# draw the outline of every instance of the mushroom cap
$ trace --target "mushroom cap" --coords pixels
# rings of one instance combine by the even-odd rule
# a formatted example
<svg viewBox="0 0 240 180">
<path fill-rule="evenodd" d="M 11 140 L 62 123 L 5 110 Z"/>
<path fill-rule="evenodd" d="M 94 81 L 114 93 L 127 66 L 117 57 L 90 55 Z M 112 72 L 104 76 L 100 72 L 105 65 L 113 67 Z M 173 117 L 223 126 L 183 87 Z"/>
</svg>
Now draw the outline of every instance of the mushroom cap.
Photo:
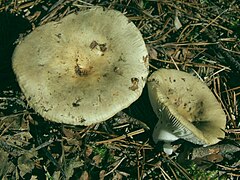
<svg viewBox="0 0 240 180">
<path fill-rule="evenodd" d="M 12 57 L 13 63 L 13 68 L 20 86 L 30 106 L 34 108 L 40 115 L 49 120 L 61 123 L 76 125 L 89 125 L 103 121 L 111 117 L 123 109 L 127 107 L 139 97 L 146 82 L 148 71 L 148 53 L 141 34 L 135 25 L 131 22 L 120 12 L 113 10 L 107 10 L 99 7 L 88 10 L 68 15 L 57 22 L 51 22 L 37 28 L 23 39 L 23 40 L 16 48 Z"/>
<path fill-rule="evenodd" d="M 152 74 L 148 80 L 148 88 L 150 101 L 154 111 L 159 119 L 153 133 L 153 139 L 156 143 L 159 139 L 168 142 L 174 141 L 179 138 L 181 138 L 196 144 L 202 144 L 209 145 L 217 143 L 220 139 L 225 137 L 224 131 L 226 123 L 226 116 L 221 106 L 209 88 L 199 79 L 185 72 L 172 69 L 160 69 Z M 173 136 L 168 136 L 169 133 Z"/>
</svg>

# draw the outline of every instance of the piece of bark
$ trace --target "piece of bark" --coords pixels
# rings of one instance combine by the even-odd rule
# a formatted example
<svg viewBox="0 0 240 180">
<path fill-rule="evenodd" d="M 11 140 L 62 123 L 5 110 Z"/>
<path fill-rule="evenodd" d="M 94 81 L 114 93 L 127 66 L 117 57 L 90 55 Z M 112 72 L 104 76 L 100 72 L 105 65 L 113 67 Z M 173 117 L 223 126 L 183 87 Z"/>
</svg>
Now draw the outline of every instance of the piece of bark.
<svg viewBox="0 0 240 180">
<path fill-rule="evenodd" d="M 209 146 L 203 147 L 193 147 L 193 145 L 186 142 L 182 145 L 181 149 L 182 149 L 177 158 L 178 163 L 182 164 L 180 165 L 185 165 L 192 162 L 193 160 L 195 163 L 206 162 L 211 162 L 213 163 L 220 162 L 225 158 L 231 158 L 233 153 L 240 152 L 240 142 L 236 141 L 232 142 L 225 142 L 221 144 L 217 144 Z"/>
<path fill-rule="evenodd" d="M 234 153 L 240 151 L 240 147 L 237 146 L 232 144 L 216 144 L 216 145 L 204 147 L 194 148 L 192 152 L 191 159 L 193 160 L 197 158 L 202 158 L 208 156 L 209 156 L 209 161 L 211 157 L 210 155 L 217 154 L 219 154 L 223 156 L 223 157 L 227 155 L 227 154 Z"/>
</svg>

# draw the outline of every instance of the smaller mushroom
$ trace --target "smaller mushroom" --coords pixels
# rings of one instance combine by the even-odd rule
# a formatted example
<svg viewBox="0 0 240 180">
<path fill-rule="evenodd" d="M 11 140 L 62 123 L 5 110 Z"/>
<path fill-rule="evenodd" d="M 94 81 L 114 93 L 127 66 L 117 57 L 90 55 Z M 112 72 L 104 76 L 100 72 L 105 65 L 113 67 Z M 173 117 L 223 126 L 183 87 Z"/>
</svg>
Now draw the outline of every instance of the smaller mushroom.
<svg viewBox="0 0 240 180">
<path fill-rule="evenodd" d="M 163 141 L 168 144 L 180 138 L 196 144 L 205 145 L 211 145 L 220 141 L 225 135 L 223 130 L 226 124 L 226 119 L 225 114 L 220 104 L 207 86 L 197 78 L 185 72 L 171 69 L 159 69 L 150 76 L 148 80 L 148 89 L 150 101 L 154 111 L 156 114 L 159 120 L 154 129 L 153 134 L 153 138 L 154 142 Z M 167 150 L 170 155 L 172 150 Z M 167 144 L 165 146 L 169 148 Z"/>
</svg>

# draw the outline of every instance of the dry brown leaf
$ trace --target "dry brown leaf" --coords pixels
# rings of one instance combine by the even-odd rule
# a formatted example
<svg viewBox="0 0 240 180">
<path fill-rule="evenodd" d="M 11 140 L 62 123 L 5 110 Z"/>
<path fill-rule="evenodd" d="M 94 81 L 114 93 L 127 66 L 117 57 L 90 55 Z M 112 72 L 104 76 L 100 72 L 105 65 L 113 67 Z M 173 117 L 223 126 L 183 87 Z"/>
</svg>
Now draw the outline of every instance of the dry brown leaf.
<svg viewBox="0 0 240 180">
<path fill-rule="evenodd" d="M 168 57 L 172 57 L 175 60 L 179 60 L 177 61 L 183 62 L 187 60 L 191 60 L 194 56 L 195 55 L 186 48 L 182 48 L 180 49 L 167 49 L 165 50 L 166 54 Z"/>
<path fill-rule="evenodd" d="M 1 177 L 5 176 L 8 168 L 8 159 L 9 161 L 8 156 L 9 154 L 0 148 L 0 163 L 1 161 L 0 166 L 0 177 Z"/>
<path fill-rule="evenodd" d="M 176 14 L 174 21 L 175 28 L 178 30 L 179 29 L 183 26 L 182 25 L 177 15 Z"/>
<path fill-rule="evenodd" d="M 6 139 L 6 142 L 16 145 L 20 147 L 22 147 L 26 146 L 30 144 L 30 142 L 29 142 L 32 137 L 33 136 L 29 133 L 31 132 L 27 132 L 23 131 L 25 132 L 20 132 L 13 135 L 8 135 L 1 137 L 4 139 Z"/>
<path fill-rule="evenodd" d="M 157 59 L 158 58 L 158 54 L 156 50 L 152 47 L 151 46 L 147 46 L 148 52 L 150 59 Z"/>
<path fill-rule="evenodd" d="M 75 157 L 74 159 L 67 160 L 69 161 L 67 162 L 66 163 L 65 171 L 66 179 L 70 179 L 73 175 L 75 167 L 76 168 L 82 167 L 84 164 L 83 159 L 82 161 L 79 157 Z"/>
<path fill-rule="evenodd" d="M 60 179 L 61 176 L 61 172 L 59 171 L 55 171 L 53 174 L 53 179 Z"/>
<path fill-rule="evenodd" d="M 81 141 L 79 141 L 75 138 L 68 138 L 67 141 L 68 145 L 72 145 L 76 146 L 77 145 L 81 145 Z"/>
<path fill-rule="evenodd" d="M 71 149 L 72 151 L 72 146 L 68 146 L 64 145 L 63 148 L 65 153 L 69 153 L 70 151 Z"/>
<path fill-rule="evenodd" d="M 88 157 L 92 154 L 93 150 L 94 149 L 90 146 L 88 146 L 87 145 L 86 150 L 85 154 L 86 152 L 86 157 Z"/>
<path fill-rule="evenodd" d="M 18 159 L 18 165 L 17 165 L 20 171 L 20 175 L 22 178 L 28 173 L 32 173 L 30 172 L 34 169 L 35 163 L 32 159 L 34 156 L 37 156 L 37 151 L 31 151 L 33 152 L 29 152 L 20 156 Z"/>
<path fill-rule="evenodd" d="M 104 180 L 104 179 L 106 172 L 105 170 L 101 170 L 99 174 L 99 180 Z"/>
<path fill-rule="evenodd" d="M 120 173 L 116 172 L 115 174 L 114 172 L 114 175 L 112 179 L 113 180 L 122 180 L 123 178 L 123 177 Z"/>
<path fill-rule="evenodd" d="M 30 180 L 38 180 L 38 177 L 36 175 L 32 175 Z"/>
<path fill-rule="evenodd" d="M 71 139 L 75 137 L 75 134 L 73 130 L 71 129 L 63 128 L 63 132 L 65 136 L 69 139 Z"/>
<path fill-rule="evenodd" d="M 94 163 L 98 168 L 101 162 L 102 162 L 102 158 L 101 155 L 97 154 L 99 155 L 95 155 L 93 158 Z"/>
<path fill-rule="evenodd" d="M 84 171 L 81 176 L 80 179 L 81 180 L 89 180 L 89 178 L 90 180 L 89 175 L 87 171 Z"/>
<path fill-rule="evenodd" d="M 223 156 L 220 154 L 211 154 L 207 156 L 203 159 L 207 159 L 206 160 L 214 163 L 219 162 L 221 162 L 223 160 Z"/>
<path fill-rule="evenodd" d="M 21 125 L 21 117 L 19 116 L 9 116 L 7 117 L 1 117 L 0 125 L 1 129 L 0 129 L 1 131 L 12 130 L 20 129 Z"/>
</svg>

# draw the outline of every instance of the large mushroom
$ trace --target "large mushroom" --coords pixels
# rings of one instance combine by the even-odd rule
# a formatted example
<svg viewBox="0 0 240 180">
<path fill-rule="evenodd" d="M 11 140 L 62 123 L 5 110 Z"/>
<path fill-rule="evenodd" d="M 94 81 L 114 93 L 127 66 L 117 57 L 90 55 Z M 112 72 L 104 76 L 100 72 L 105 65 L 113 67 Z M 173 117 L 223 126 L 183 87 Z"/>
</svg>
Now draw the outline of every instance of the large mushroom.
<svg viewBox="0 0 240 180">
<path fill-rule="evenodd" d="M 153 139 L 156 143 L 161 140 L 170 143 L 180 138 L 181 138 L 196 144 L 207 145 L 215 144 L 222 138 L 224 138 L 225 134 L 223 130 L 226 124 L 226 116 L 221 106 L 209 88 L 201 81 L 197 78 L 185 72 L 172 69 L 160 69 L 152 74 L 148 80 L 148 88 L 150 101 L 154 111 L 160 120 L 157 123 L 153 132 Z"/>
<path fill-rule="evenodd" d="M 77 125 L 89 125 L 103 121 L 111 117 L 121 110 L 127 107 L 140 96 L 148 75 L 148 55 L 146 47 L 141 34 L 135 25 L 126 17 L 120 12 L 113 10 L 108 10 L 99 7 L 69 15 L 57 22 L 51 22 L 37 28 L 23 39 L 20 44 L 16 47 L 12 58 L 13 62 L 13 68 L 20 86 L 30 106 L 34 108 L 38 113 L 47 119 L 56 122 Z"/>
</svg>

